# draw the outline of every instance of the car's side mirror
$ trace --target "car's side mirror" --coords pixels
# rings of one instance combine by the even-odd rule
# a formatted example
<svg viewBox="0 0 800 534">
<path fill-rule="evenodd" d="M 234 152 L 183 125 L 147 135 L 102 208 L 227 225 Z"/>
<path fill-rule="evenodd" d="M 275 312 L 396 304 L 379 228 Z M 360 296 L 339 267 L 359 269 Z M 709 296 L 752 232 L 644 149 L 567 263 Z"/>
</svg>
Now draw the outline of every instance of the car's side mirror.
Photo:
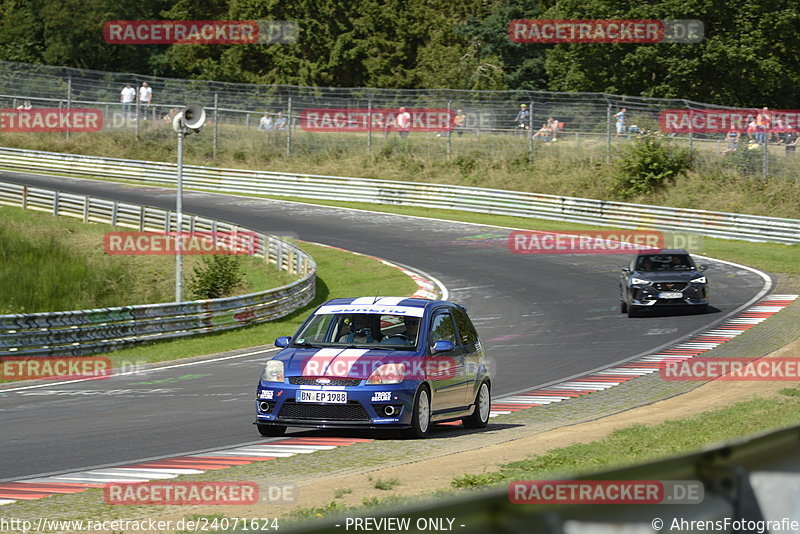
<svg viewBox="0 0 800 534">
<path fill-rule="evenodd" d="M 453 351 L 455 347 L 451 341 L 443 340 L 439 340 L 435 342 L 432 352 L 434 354 L 445 352 Z"/>
<path fill-rule="evenodd" d="M 699 266 L 699 271 L 702 271 L 700 272 L 707 270 L 709 267 L 709 265 L 705 264 Z"/>
<path fill-rule="evenodd" d="M 290 336 L 281 336 L 276 339 L 274 343 L 275 346 L 281 348 L 287 347 L 289 345 L 291 338 Z"/>
<path fill-rule="evenodd" d="M 621 270 L 623 273 L 630 274 L 631 272 L 630 268 L 626 267 L 622 267 Z"/>
</svg>

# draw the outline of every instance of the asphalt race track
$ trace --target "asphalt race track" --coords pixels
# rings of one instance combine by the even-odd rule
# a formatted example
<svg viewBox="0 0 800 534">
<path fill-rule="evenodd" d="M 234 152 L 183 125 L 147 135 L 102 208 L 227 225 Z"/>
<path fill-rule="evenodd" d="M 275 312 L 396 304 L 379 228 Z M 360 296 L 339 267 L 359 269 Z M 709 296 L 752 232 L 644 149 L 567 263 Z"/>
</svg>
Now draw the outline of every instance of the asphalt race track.
<svg viewBox="0 0 800 534">
<path fill-rule="evenodd" d="M 751 270 L 712 261 L 709 275 L 712 307 L 709 314 L 665 313 L 630 319 L 618 312 L 617 283 L 619 268 L 628 261 L 625 255 L 515 255 L 506 248 L 504 237 L 509 230 L 442 221 L 213 194 L 187 192 L 184 196 L 184 211 L 237 223 L 255 230 L 322 243 L 387 259 L 419 269 L 439 279 L 450 290 L 450 299 L 466 305 L 495 364 L 493 397 L 571 377 L 657 348 L 717 322 L 749 302 L 763 289 L 765 281 Z M 0 458 L 0 482 L 37 475 L 263 441 L 253 426 L 255 385 L 268 352 L 241 351 L 246 355 L 185 366 L 173 366 L 139 375 L 0 392 Z M 174 210 L 175 191 L 153 188 L 140 188 L 93 181 L 2 172 L 0 180 L 160 207 Z M 252 339 L 252 346 L 271 344 L 271 339 Z"/>
</svg>

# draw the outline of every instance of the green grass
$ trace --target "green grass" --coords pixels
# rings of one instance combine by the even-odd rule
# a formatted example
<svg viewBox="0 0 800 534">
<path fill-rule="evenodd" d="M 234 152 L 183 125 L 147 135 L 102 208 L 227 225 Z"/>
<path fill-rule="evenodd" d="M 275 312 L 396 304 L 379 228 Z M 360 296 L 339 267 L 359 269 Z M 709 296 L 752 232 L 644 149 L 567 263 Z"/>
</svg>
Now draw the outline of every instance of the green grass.
<svg viewBox="0 0 800 534">
<path fill-rule="evenodd" d="M 386 491 L 390 490 L 401 484 L 400 480 L 396 477 L 394 477 L 387 479 L 378 478 L 373 480 L 371 476 L 368 476 L 368 480 L 372 482 L 374 488 L 379 490 Z"/>
<path fill-rule="evenodd" d="M 615 431 L 605 439 L 560 448 L 523 460 L 502 465 L 499 471 L 483 473 L 469 473 L 453 479 L 451 485 L 455 488 L 470 488 L 501 485 L 514 480 L 540 480 L 567 476 L 572 477 L 646 462 L 665 457 L 688 453 L 714 443 L 800 423 L 800 389 L 795 387 L 781 390 L 782 397 L 741 402 L 732 406 L 707 412 L 691 418 L 669 421 L 655 425 L 634 425 Z"/>
<path fill-rule="evenodd" d="M 342 298 L 369 295 L 411 295 L 416 289 L 416 285 L 410 278 L 397 269 L 389 267 L 371 258 L 356 255 L 330 248 L 306 243 L 297 243 L 316 260 L 318 269 L 315 299 L 311 304 L 281 319 L 232 331 L 127 348 L 108 355 L 115 368 L 216 353 L 272 343 L 276 337 L 293 334 L 314 307 L 331 298 Z"/>
<path fill-rule="evenodd" d="M 221 124 L 217 157 L 213 158 L 210 131 L 192 137 L 186 145 L 185 160 L 189 164 L 301 173 L 361 177 L 473 186 L 605 199 L 622 199 L 614 192 L 614 183 L 620 172 L 618 156 L 631 141 L 615 140 L 612 146 L 612 162 L 607 164 L 605 138 L 576 139 L 572 134 L 564 135 L 557 143 L 537 144 L 531 161 L 526 137 L 506 134 L 482 134 L 479 139 L 472 135 L 453 137 L 451 158 L 446 155 L 447 140 L 427 134 L 416 134 L 403 141 L 394 136 L 373 135 L 373 152 L 367 153 L 367 134 L 328 134 L 297 131 L 293 133 L 293 153 L 287 156 L 284 137 L 269 137 L 253 129 L 247 130 L 241 126 Z M 773 177 L 763 181 L 759 173 L 749 174 L 738 169 L 735 160 L 719 155 L 717 142 L 697 142 L 694 168 L 657 191 L 628 199 L 633 202 L 791 218 L 800 218 L 800 161 L 784 155 L 781 147 L 771 146 Z M 132 131 L 111 130 L 98 134 L 75 134 L 69 140 L 58 134 L 18 134 L 4 136 L 4 146 L 41 150 L 171 162 L 176 160 L 174 133 L 164 124 L 147 123 L 140 141 L 134 141 Z"/>
<path fill-rule="evenodd" d="M 106 255 L 103 248 L 103 235 L 113 230 L 125 230 L 102 224 L 85 224 L 78 219 L 59 217 L 15 207 L 2 206 L 0 213 L 0 314 L 87 309 L 174 301 L 174 256 L 138 256 Z M 236 291 L 243 294 L 288 284 L 297 277 L 263 264 L 263 260 L 252 257 L 241 257 L 245 283 Z M 201 261 L 201 256 L 185 256 L 184 273 L 187 281 Z"/>
</svg>

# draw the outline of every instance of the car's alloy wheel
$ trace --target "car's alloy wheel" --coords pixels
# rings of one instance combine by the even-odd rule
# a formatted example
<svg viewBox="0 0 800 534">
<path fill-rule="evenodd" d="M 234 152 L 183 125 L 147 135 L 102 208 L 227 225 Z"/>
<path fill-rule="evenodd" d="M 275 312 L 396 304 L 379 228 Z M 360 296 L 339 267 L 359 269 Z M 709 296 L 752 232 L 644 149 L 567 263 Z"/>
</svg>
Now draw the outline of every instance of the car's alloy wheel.
<svg viewBox="0 0 800 534">
<path fill-rule="evenodd" d="M 257 424 L 259 432 L 262 436 L 269 437 L 278 437 L 283 435 L 286 431 L 287 427 L 279 425 L 269 425 Z"/>
<path fill-rule="evenodd" d="M 428 436 L 430 431 L 431 417 L 431 409 L 429 395 L 427 388 L 423 386 L 419 389 L 415 398 L 411 424 L 413 426 L 407 432 L 407 436 L 413 438 L 424 438 Z"/>
<path fill-rule="evenodd" d="M 480 387 L 476 395 L 474 412 L 468 417 L 461 420 L 465 428 L 483 428 L 487 426 L 491 407 L 491 400 L 488 382 L 483 382 Z"/>
</svg>

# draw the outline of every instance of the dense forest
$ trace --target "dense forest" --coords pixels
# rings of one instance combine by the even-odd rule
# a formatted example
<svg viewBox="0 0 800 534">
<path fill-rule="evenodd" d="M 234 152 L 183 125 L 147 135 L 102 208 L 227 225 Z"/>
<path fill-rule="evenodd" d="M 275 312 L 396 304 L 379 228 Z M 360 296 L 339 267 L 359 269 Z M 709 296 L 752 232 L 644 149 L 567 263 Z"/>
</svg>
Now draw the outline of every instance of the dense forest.
<svg viewBox="0 0 800 534">
<path fill-rule="evenodd" d="M 800 31 L 800 4 L 786 0 L 655 0 L 645 3 L 629 0 L 341 0 L 140 0 L 131 3 L 117 0 L 0 0 L 0 59 L 5 60 L 164 76 L 254 83 L 346 87 L 493 89 L 527 89 L 604 92 L 631 95 L 684 98 L 724 105 L 800 108 L 800 56 L 791 44 Z M 705 25 L 705 40 L 696 44 L 517 44 L 510 41 L 507 29 L 510 20 L 526 18 L 565 19 L 700 19 Z M 101 36 L 104 23 L 115 20 L 295 20 L 299 28 L 299 39 L 293 44 L 251 45 L 108 45 Z"/>
</svg>

